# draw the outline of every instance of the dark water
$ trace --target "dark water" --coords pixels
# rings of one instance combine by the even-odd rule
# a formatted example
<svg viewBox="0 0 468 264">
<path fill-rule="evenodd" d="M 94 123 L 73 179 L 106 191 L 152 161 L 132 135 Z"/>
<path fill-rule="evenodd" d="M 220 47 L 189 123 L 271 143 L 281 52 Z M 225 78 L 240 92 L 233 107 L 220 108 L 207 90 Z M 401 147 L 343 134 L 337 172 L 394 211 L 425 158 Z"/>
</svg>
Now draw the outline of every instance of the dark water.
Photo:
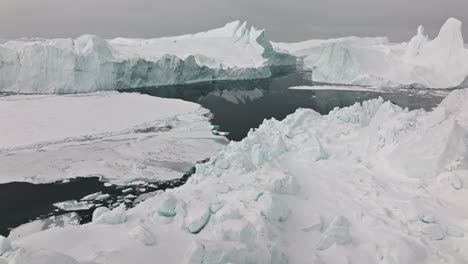
<svg viewBox="0 0 468 264">
<path fill-rule="evenodd" d="M 251 128 L 257 128 L 265 119 L 274 118 L 280 120 L 300 108 L 310 108 L 322 114 L 328 114 L 333 108 L 349 106 L 355 103 L 375 98 L 381 97 L 403 107 L 411 109 L 423 108 L 428 110 L 436 106 L 444 97 L 431 95 L 421 91 L 412 93 L 407 91 L 403 92 L 384 93 L 364 91 L 323 90 L 317 91 L 288 89 L 289 87 L 305 85 L 312 85 L 309 72 L 297 72 L 287 73 L 281 72 L 272 78 L 259 80 L 239 81 L 219 81 L 191 84 L 156 87 L 128 91 L 138 92 L 154 96 L 168 98 L 176 98 L 200 104 L 211 111 L 214 116 L 211 122 L 220 126 L 220 130 L 230 132 L 229 139 L 237 141 L 243 139 Z"/>
<path fill-rule="evenodd" d="M 178 187 L 184 184 L 195 171 L 194 167 L 180 178 L 162 182 L 148 182 L 131 185 L 120 186 L 114 185 L 107 185 L 97 177 L 81 178 L 72 179 L 68 182 L 59 182 L 44 184 L 36 184 L 21 182 L 16 182 L 0 184 L 0 235 L 7 236 L 12 228 L 36 219 L 46 219 L 53 216 L 57 216 L 72 212 L 60 210 L 53 206 L 54 203 L 71 200 L 79 200 L 85 196 L 93 193 L 100 192 L 103 194 L 110 194 L 109 198 L 102 201 L 90 201 L 89 204 L 95 205 L 91 208 L 86 210 L 80 210 L 74 211 L 80 216 L 80 223 L 86 223 L 92 221 L 92 213 L 96 207 L 103 205 L 109 208 L 114 208 L 122 204 L 129 208 L 135 206 L 140 195 L 147 194 L 149 198 L 156 191 Z M 134 196 L 127 199 L 128 195 Z M 205 160 L 197 163 L 207 162 Z"/>
</svg>

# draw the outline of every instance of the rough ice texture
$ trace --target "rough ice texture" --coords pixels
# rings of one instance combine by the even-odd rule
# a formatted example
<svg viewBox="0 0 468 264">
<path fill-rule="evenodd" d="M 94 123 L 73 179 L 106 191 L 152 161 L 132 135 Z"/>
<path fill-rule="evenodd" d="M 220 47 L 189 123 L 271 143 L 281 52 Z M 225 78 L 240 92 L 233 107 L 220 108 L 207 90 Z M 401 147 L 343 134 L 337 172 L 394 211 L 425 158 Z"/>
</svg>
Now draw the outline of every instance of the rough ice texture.
<svg viewBox="0 0 468 264">
<path fill-rule="evenodd" d="M 75 93 L 145 87 L 159 85 L 215 80 L 265 78 L 271 75 L 269 66 L 295 64 L 295 58 L 289 55 L 278 53 L 274 51 L 264 32 L 239 21 L 234 21 L 220 28 L 200 33 L 175 37 L 167 37 L 155 39 L 136 39 L 120 38 L 105 40 L 97 36 L 85 35 L 75 39 L 42 39 L 14 40 L 0 43 L 0 91 L 27 93 Z"/>
<path fill-rule="evenodd" d="M 119 206 L 114 209 L 110 210 L 104 207 L 100 207 L 96 209 L 93 213 L 92 220 L 93 223 L 100 224 L 108 224 L 112 225 L 121 224 L 125 222 L 127 220 L 125 207 L 121 206 Z"/>
<path fill-rule="evenodd" d="M 154 263 L 154 259 L 166 263 L 389 263 L 413 264 L 468 263 L 468 239 L 466 235 L 468 228 L 468 188 L 462 184 L 468 182 L 468 89 L 453 91 L 437 108 L 429 112 L 422 110 L 408 111 L 381 99 L 371 100 L 345 108 L 334 110 L 323 116 L 310 109 L 300 109 L 282 121 L 268 120 L 241 142 L 232 142 L 206 163 L 198 165 L 196 172 L 185 185 L 148 199 L 126 212 L 127 222 L 115 225 L 100 225 L 93 223 L 81 226 L 46 230 L 14 241 L 18 248 L 33 252 L 42 249 L 63 253 L 81 262 L 122 264 L 127 263 Z M 177 213 L 169 221 L 162 223 L 154 218 L 162 207 Z M 159 243 L 148 246 L 145 241 L 150 242 L 149 233 L 157 235 Z M 16 256 L 12 255 L 7 258 L 12 261 Z"/>
<path fill-rule="evenodd" d="M 12 247 L 11 243 L 8 238 L 6 238 L 0 235 L 0 256 L 6 253 L 12 249 Z"/>
<path fill-rule="evenodd" d="M 353 37 L 325 40 L 313 40 L 297 43 L 272 43 L 276 51 L 287 52 L 295 56 L 303 58 L 305 67 L 313 70 L 313 81 L 325 83 L 382 87 L 437 88 L 467 87 L 468 65 L 468 50 L 465 46 L 461 30 L 462 22 L 451 17 L 442 27 L 439 34 L 435 39 L 431 40 L 424 34 L 424 29 L 421 25 L 417 30 L 417 34 L 408 43 L 396 44 L 391 43 L 385 38 L 363 38 Z"/>
<path fill-rule="evenodd" d="M 160 98 L 137 94 L 110 92 L 100 92 L 86 95 L 17 95 L 0 97 L 0 172 L 0 182 L 25 181 L 37 183 L 84 176 L 93 176 L 104 177 L 114 182 L 123 182 L 138 178 L 161 180 L 178 178 L 192 167 L 194 162 L 215 154 L 227 141 L 212 134 L 207 110 L 196 104 L 177 100 Z M 24 164 L 28 164 L 28 170 L 24 169 Z"/>
</svg>

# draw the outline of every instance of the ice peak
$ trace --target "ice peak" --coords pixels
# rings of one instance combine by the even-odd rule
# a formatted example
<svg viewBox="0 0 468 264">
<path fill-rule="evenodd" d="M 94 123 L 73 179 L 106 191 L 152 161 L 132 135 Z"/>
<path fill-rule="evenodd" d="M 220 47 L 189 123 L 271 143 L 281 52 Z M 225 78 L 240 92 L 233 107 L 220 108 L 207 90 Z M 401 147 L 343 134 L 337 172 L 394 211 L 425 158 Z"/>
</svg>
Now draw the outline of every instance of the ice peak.
<svg viewBox="0 0 468 264">
<path fill-rule="evenodd" d="M 453 41 L 459 42 L 463 43 L 462 28 L 462 22 L 459 20 L 455 18 L 449 18 L 444 24 L 441 29 L 438 36 L 435 40 L 439 39 L 443 39 Z"/>
<path fill-rule="evenodd" d="M 251 25 L 246 21 L 245 21 L 235 20 L 237 21 L 230 22 L 225 25 L 224 28 L 231 36 L 234 36 L 240 39 L 248 40 L 252 39 L 256 39 L 264 33 L 264 29 L 258 29 Z"/>
<path fill-rule="evenodd" d="M 421 36 L 424 35 L 424 27 L 421 25 L 420 25 L 417 30 L 417 35 Z"/>
</svg>

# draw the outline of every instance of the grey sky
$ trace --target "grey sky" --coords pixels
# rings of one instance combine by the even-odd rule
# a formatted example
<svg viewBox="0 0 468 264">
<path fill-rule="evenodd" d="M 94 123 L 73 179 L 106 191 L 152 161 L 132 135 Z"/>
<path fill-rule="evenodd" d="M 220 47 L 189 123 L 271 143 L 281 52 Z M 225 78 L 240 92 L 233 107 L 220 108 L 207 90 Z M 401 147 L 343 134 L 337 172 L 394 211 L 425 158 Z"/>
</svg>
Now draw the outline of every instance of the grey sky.
<svg viewBox="0 0 468 264">
<path fill-rule="evenodd" d="M 444 21 L 449 17 L 455 17 L 465 22 L 464 29 L 465 43 L 468 38 L 468 0 L 183 0 L 4 0 L 0 0 L 0 38 L 35 37 L 74 37 L 88 33 L 99 35 L 107 38 L 120 36 L 131 37 L 156 37 L 198 32 L 220 26 L 232 20 L 246 20 L 257 27 L 266 28 L 270 39 L 277 41 L 296 41 L 317 38 L 327 38 L 353 35 L 362 36 L 389 36 L 392 41 L 403 41 L 409 39 L 415 32 L 418 25 L 422 24 L 431 36 L 436 35 Z"/>
</svg>

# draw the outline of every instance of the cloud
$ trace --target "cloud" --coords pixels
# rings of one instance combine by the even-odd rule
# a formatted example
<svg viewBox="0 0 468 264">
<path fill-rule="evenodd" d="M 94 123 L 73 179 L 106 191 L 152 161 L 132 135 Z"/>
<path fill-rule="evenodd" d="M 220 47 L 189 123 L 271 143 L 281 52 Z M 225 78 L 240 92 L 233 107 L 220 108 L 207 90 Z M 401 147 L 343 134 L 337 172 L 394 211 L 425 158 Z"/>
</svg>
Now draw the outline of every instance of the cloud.
<svg viewBox="0 0 468 264">
<path fill-rule="evenodd" d="M 280 41 L 295 41 L 313 38 L 323 38 L 353 35 L 366 36 L 388 36 L 395 41 L 408 40 L 419 24 L 423 24 L 431 35 L 435 35 L 446 18 L 454 16 L 468 23 L 468 0 L 394 0 L 390 1 L 376 0 L 245 0 L 199 0 L 195 1 L 177 0 L 49 0 L 0 0 L 0 38 L 13 38 L 25 36 L 56 37 L 74 37 L 88 33 L 96 34 L 107 38 L 120 36 L 135 37 L 155 37 L 196 32 L 216 27 L 235 19 L 248 20 L 251 24 L 266 28 L 271 38 Z M 468 25 L 464 33 L 468 38 Z"/>
</svg>

